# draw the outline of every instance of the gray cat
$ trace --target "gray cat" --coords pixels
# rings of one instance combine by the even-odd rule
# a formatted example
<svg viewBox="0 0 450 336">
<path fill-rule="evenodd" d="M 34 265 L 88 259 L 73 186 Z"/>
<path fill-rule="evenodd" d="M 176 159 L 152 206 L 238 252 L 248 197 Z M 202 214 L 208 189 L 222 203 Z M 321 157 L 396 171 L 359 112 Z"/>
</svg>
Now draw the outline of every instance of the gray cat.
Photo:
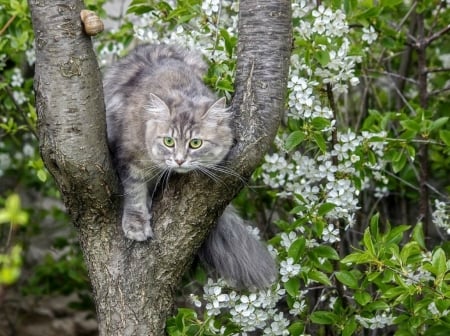
<svg viewBox="0 0 450 336">
<path fill-rule="evenodd" d="M 233 132 L 230 126 L 232 115 L 226 107 L 224 98 L 218 99 L 204 84 L 202 78 L 207 68 L 201 57 L 180 47 L 165 45 L 145 45 L 137 48 L 109 69 L 105 76 L 104 85 L 107 119 L 108 141 L 123 188 L 124 196 L 122 226 L 125 236 L 130 239 L 142 241 L 153 237 L 151 225 L 151 208 L 152 198 L 158 185 L 167 179 L 170 173 L 188 173 L 195 170 L 203 172 L 206 178 L 215 178 L 215 171 L 227 171 L 221 164 L 227 155 L 233 143 Z M 228 206 L 199 253 L 202 260 L 235 286 L 249 288 L 264 288 L 274 282 L 277 273 L 274 260 L 264 245 L 249 233 L 243 220 L 237 215 L 232 206 Z"/>
</svg>

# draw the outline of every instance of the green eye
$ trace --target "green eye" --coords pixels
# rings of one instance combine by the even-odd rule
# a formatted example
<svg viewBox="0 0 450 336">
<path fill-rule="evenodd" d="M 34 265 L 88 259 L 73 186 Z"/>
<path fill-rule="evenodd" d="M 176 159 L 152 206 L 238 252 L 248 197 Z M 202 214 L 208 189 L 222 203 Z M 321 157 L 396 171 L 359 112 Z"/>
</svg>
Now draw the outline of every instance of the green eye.
<svg viewBox="0 0 450 336">
<path fill-rule="evenodd" d="M 168 147 L 174 147 L 175 143 L 174 139 L 171 137 L 164 137 L 163 140 L 164 145 Z"/>
<path fill-rule="evenodd" d="M 189 143 L 189 147 L 193 149 L 197 149 L 201 147 L 203 143 L 204 142 L 200 139 L 192 139 Z"/>
</svg>

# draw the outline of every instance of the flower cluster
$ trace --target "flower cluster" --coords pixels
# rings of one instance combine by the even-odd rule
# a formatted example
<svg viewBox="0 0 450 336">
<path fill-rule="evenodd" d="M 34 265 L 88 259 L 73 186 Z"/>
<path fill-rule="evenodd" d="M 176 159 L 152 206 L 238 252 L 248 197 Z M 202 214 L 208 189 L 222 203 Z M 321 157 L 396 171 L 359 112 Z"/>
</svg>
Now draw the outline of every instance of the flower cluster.
<svg viewBox="0 0 450 336">
<path fill-rule="evenodd" d="M 392 314 L 388 314 L 384 312 L 385 313 L 378 314 L 374 316 L 369 318 L 358 315 L 355 316 L 356 320 L 365 328 L 374 329 L 384 328 L 393 324 L 394 322 L 394 318 Z"/>
<path fill-rule="evenodd" d="M 263 170 L 262 177 L 265 184 L 275 189 L 280 189 L 279 195 L 286 197 L 301 195 L 301 199 L 294 198 L 304 204 L 308 211 L 312 210 L 319 202 L 331 203 L 336 206 L 328 215 L 328 219 L 343 219 L 350 223 L 353 219 L 352 215 L 359 209 L 358 198 L 361 189 L 357 188 L 354 181 L 365 181 L 364 171 L 355 169 L 355 163 L 364 160 L 361 156 L 367 148 L 373 151 L 379 152 L 383 150 L 385 143 L 381 142 L 371 143 L 372 138 L 381 138 L 385 136 L 384 132 L 377 133 L 363 132 L 360 136 L 348 130 L 346 133 L 338 133 L 336 143 L 330 153 L 321 154 L 315 158 L 296 152 L 292 153 L 288 159 L 284 154 L 276 153 L 266 155 L 265 162 L 262 166 Z M 364 163 L 368 170 L 379 172 L 383 169 L 386 163 L 381 159 L 375 164 Z M 383 183 L 387 183 L 387 179 L 380 173 L 377 177 Z M 370 183 L 362 184 L 362 188 L 370 188 Z M 305 216 L 304 212 L 299 212 L 298 216 Z M 337 160 L 338 164 L 333 163 Z"/>
<path fill-rule="evenodd" d="M 209 16 L 218 14 L 221 6 L 221 1 L 219 0 L 206 0 L 202 2 L 202 6 L 201 7 L 204 13 Z"/>
<path fill-rule="evenodd" d="M 291 278 L 298 275 L 300 271 L 301 266 L 298 264 L 294 264 L 294 260 L 293 258 L 289 258 L 286 260 L 281 261 L 280 266 L 280 272 L 279 272 L 282 277 L 281 280 L 282 282 L 286 282 Z"/>
<path fill-rule="evenodd" d="M 446 309 L 445 309 L 442 311 L 440 311 L 437 307 L 435 302 L 431 302 L 428 306 L 428 310 L 437 318 L 444 317 L 448 316 L 450 312 L 450 310 Z"/>
<path fill-rule="evenodd" d="M 450 235 L 450 219 L 448 208 L 449 210 L 448 205 L 444 202 L 440 201 L 436 199 L 435 202 L 435 209 L 433 213 L 432 214 L 433 221 L 437 227 L 445 231 L 447 233 L 446 234 Z"/>
<path fill-rule="evenodd" d="M 351 44 L 347 36 L 349 32 L 349 25 L 343 11 L 339 10 L 334 11 L 321 5 L 315 10 L 303 0 L 298 3 L 294 4 L 293 10 L 294 16 L 299 19 L 299 24 L 294 29 L 303 39 L 311 45 L 311 52 L 317 56 L 318 64 L 315 69 L 310 69 L 309 75 L 314 74 L 323 84 L 331 84 L 335 93 L 346 93 L 348 89 L 348 82 L 353 86 L 359 84 L 359 79 L 355 74 L 355 68 L 356 64 L 361 62 L 362 58 L 351 54 L 350 50 Z M 369 44 L 376 40 L 377 35 L 372 26 L 363 30 L 363 41 Z M 297 70 L 305 66 L 300 67 L 296 66 Z M 310 88 L 313 86 L 309 85 L 306 87 Z"/>
<path fill-rule="evenodd" d="M 271 289 L 261 290 L 259 292 L 247 294 L 241 294 L 233 290 L 228 290 L 225 282 L 222 280 L 215 282 L 209 278 L 204 288 L 203 300 L 206 304 L 205 307 L 206 311 L 209 316 L 216 316 L 225 311 L 229 311 L 233 323 L 239 326 L 244 333 L 258 330 L 263 331 L 264 335 L 285 335 L 286 328 L 289 324 L 288 320 L 276 309 L 276 305 L 285 294 L 285 290 L 278 285 Z M 201 303 L 196 297 L 194 302 L 198 307 Z"/>
<path fill-rule="evenodd" d="M 7 152 L 3 152 L 5 149 L 5 144 L 0 141 L 0 177 L 4 175 L 7 170 L 13 169 L 17 169 L 18 165 L 26 163 L 29 160 L 35 157 L 37 154 L 34 146 L 27 142 L 23 146 L 21 151 L 19 150 L 14 153 L 14 156 Z"/>
<path fill-rule="evenodd" d="M 170 43 L 185 46 L 186 48 L 199 50 L 203 52 L 207 58 L 217 62 L 228 59 L 226 52 L 225 41 L 219 37 L 222 30 L 227 31 L 229 35 L 236 36 L 237 32 L 237 3 L 233 1 L 215 0 L 204 0 L 200 8 L 193 10 L 201 10 L 188 22 L 179 23 L 175 29 L 170 29 L 170 22 L 163 23 L 159 18 L 164 17 L 164 13 L 157 9 L 140 16 L 138 21 L 133 24 L 135 36 L 138 40 L 150 43 Z M 165 3 L 173 8 L 177 7 L 176 1 L 172 0 Z"/>
</svg>

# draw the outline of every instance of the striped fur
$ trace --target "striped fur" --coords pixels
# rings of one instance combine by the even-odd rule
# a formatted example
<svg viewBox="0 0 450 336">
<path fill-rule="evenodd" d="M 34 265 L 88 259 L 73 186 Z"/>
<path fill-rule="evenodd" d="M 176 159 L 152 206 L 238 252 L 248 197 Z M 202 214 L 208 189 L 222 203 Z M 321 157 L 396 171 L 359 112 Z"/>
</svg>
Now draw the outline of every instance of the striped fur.
<svg viewBox="0 0 450 336">
<path fill-rule="evenodd" d="M 146 45 L 139 47 L 109 69 L 105 75 L 104 86 L 107 120 L 108 141 L 123 188 L 123 204 L 122 227 L 127 238 L 142 241 L 153 237 L 151 226 L 151 200 L 158 185 L 162 187 L 172 173 L 186 173 L 197 170 L 219 183 L 218 173 L 226 172 L 231 173 L 222 163 L 233 144 L 233 133 L 230 124 L 233 117 L 225 105 L 225 99 L 218 99 L 204 84 L 202 79 L 207 67 L 199 55 L 178 47 L 165 45 Z M 219 274 L 238 287 L 265 287 L 274 281 L 276 275 L 274 262 L 264 245 L 248 233 L 242 220 L 229 206 L 201 250 L 201 255 L 205 263 L 216 268 Z"/>
</svg>

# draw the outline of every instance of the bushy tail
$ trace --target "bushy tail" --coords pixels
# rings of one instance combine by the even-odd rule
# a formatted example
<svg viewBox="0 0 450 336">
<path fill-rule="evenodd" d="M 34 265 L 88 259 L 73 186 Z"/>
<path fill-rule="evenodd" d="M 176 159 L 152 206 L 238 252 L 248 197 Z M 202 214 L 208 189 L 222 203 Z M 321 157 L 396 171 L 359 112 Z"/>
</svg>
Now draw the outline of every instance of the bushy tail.
<svg viewBox="0 0 450 336">
<path fill-rule="evenodd" d="M 215 269 L 221 277 L 225 279 L 233 286 L 238 288 L 261 289 L 269 286 L 276 280 L 277 274 L 277 268 L 274 259 L 262 242 L 261 242 L 252 234 L 247 229 L 243 219 L 238 215 L 232 206 L 228 206 L 205 242 L 199 253 L 201 260 L 209 266 Z"/>
</svg>

